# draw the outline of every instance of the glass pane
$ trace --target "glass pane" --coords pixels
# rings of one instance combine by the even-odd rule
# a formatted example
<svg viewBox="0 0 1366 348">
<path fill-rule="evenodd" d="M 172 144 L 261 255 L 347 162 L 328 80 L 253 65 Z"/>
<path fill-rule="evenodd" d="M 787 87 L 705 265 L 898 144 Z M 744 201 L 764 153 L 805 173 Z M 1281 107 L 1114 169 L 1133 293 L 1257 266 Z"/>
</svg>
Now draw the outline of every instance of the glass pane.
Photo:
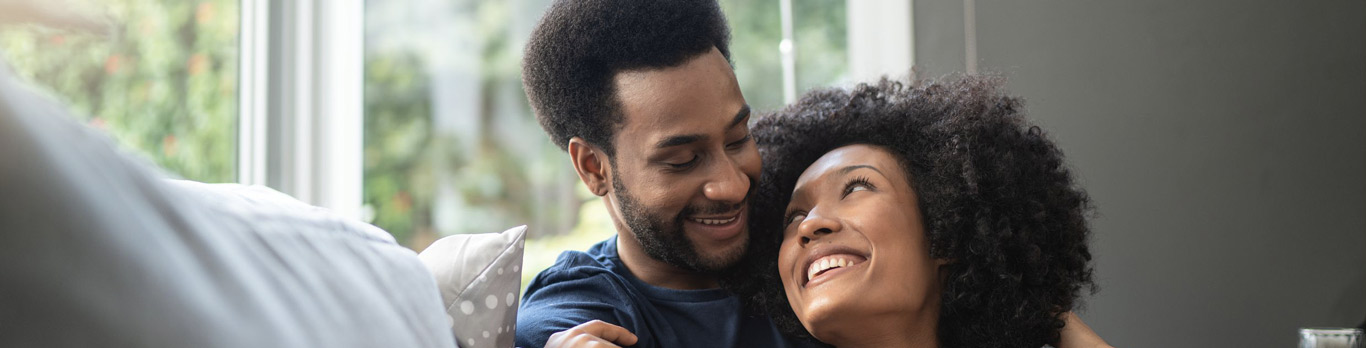
<svg viewBox="0 0 1366 348">
<path fill-rule="evenodd" d="M 777 0 L 723 0 L 719 2 L 732 29 L 731 53 L 737 79 L 746 100 L 755 111 L 772 110 L 784 105 L 783 94 L 783 77 L 779 45 L 782 39 L 780 5 Z"/>
<path fill-rule="evenodd" d="M 520 69 L 521 52 L 528 35 L 548 1 L 504 1 L 415 0 L 409 1 L 371 1 L 366 4 L 364 155 L 364 201 L 376 225 L 392 233 L 403 244 L 420 251 L 442 235 L 495 232 L 517 225 L 530 224 L 525 276 L 529 278 L 551 263 L 564 248 L 582 249 L 612 234 L 602 203 L 583 189 L 565 154 L 549 140 L 535 120 L 521 88 Z"/>
<path fill-rule="evenodd" d="M 846 1 L 812 0 L 792 0 L 794 41 L 796 49 L 796 88 L 798 98 L 805 92 L 814 88 L 835 86 L 848 82 L 848 61 Z"/>
<path fill-rule="evenodd" d="M 91 0 L 71 2 L 71 6 L 52 6 L 40 1 L 20 1 L 2 5 L 7 10 L 34 14 L 34 23 L 0 25 L 0 50 L 17 75 L 69 105 L 80 120 L 110 133 L 118 142 L 146 156 L 169 171 L 188 179 L 210 182 L 231 182 L 235 179 L 238 38 L 238 2 L 234 0 Z M 93 9 L 84 12 L 111 22 L 107 32 L 93 32 L 41 20 L 43 13 L 64 18 L 69 8 Z M 107 28 L 101 23 L 93 28 Z"/>
<path fill-rule="evenodd" d="M 772 110 L 783 106 L 783 77 L 779 45 L 782 39 L 780 4 L 778 0 L 720 0 L 721 5 L 732 28 L 731 52 L 738 81 L 749 104 L 757 110 Z M 815 0 L 792 0 L 797 96 L 812 88 L 832 86 L 846 82 L 848 67 L 845 1 Z"/>
<path fill-rule="evenodd" d="M 365 25 L 364 202 L 376 225 L 392 233 L 400 243 L 419 251 L 443 235 L 495 232 L 517 225 L 530 225 L 524 264 L 523 285 L 566 249 L 584 249 L 614 233 L 601 201 L 583 189 L 565 154 L 549 140 L 535 120 L 521 88 L 520 69 L 521 51 L 547 0 L 509 1 L 414 0 L 366 2 Z"/>
</svg>

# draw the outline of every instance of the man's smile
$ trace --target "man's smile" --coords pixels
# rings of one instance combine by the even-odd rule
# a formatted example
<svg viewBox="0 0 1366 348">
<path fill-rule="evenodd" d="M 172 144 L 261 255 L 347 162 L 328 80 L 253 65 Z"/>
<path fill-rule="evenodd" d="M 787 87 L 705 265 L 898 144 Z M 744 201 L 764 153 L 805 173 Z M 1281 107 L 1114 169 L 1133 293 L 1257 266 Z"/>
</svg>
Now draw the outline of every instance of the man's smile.
<svg viewBox="0 0 1366 348">
<path fill-rule="evenodd" d="M 686 231 L 690 231 L 710 241 L 723 241 L 732 239 L 739 235 L 744 231 L 746 227 L 745 223 L 748 217 L 748 213 L 747 205 L 741 204 L 739 208 L 735 211 L 723 214 L 691 215 L 684 218 Z"/>
</svg>

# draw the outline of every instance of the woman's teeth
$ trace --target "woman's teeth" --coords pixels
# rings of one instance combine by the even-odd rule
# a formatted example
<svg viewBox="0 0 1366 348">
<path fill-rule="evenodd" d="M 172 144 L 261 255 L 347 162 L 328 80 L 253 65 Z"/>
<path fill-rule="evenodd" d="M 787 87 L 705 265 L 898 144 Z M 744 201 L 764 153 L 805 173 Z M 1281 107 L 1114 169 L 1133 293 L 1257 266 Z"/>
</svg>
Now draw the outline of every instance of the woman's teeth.
<svg viewBox="0 0 1366 348">
<path fill-rule="evenodd" d="M 729 223 L 737 219 L 737 217 L 733 217 L 728 219 L 698 219 L 694 218 L 693 221 L 707 225 L 720 225 Z"/>
<path fill-rule="evenodd" d="M 811 264 L 808 270 L 808 281 L 814 278 L 818 275 L 828 270 L 836 268 L 847 267 L 855 264 L 855 262 L 843 256 L 837 255 L 822 258 Z"/>
</svg>

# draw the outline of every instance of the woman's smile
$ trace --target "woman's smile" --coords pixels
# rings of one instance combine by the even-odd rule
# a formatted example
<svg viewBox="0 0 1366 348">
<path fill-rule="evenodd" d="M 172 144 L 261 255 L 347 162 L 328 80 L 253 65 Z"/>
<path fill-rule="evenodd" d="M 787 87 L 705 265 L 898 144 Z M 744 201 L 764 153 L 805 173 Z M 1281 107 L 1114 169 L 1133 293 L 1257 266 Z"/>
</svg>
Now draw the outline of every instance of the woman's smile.
<svg viewBox="0 0 1366 348">
<path fill-rule="evenodd" d="M 799 285 L 803 288 L 817 286 L 823 281 L 854 266 L 862 266 L 868 259 L 867 253 L 848 246 L 838 245 L 823 245 L 811 249 L 805 259 L 806 276 L 800 280 L 803 282 Z"/>
</svg>

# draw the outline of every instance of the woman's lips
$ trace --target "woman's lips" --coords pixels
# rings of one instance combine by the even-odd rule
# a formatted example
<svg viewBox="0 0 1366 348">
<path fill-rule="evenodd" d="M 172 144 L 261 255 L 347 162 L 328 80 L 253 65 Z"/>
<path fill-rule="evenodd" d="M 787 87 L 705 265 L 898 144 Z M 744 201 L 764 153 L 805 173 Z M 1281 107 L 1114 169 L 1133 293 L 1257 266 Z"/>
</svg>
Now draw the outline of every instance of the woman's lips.
<svg viewBox="0 0 1366 348">
<path fill-rule="evenodd" d="M 815 248 L 806 261 L 802 286 L 805 287 L 813 285 L 847 269 L 860 266 L 869 259 L 853 249 L 845 246 L 831 245 Z"/>
<path fill-rule="evenodd" d="M 808 267 L 807 274 L 807 279 L 815 279 L 819 276 L 827 272 L 837 269 L 849 267 L 862 262 L 866 260 L 858 255 L 840 254 L 836 254 L 823 257 L 815 261 Z"/>
</svg>

